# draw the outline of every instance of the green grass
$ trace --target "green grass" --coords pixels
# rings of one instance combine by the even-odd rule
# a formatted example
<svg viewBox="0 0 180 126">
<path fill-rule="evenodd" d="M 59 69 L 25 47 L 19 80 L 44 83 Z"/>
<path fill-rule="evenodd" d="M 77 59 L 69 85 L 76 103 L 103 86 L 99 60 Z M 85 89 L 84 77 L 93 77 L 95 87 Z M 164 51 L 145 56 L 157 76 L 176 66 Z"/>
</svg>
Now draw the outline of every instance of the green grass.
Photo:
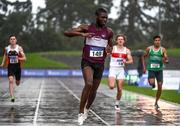
<svg viewBox="0 0 180 126">
<path fill-rule="evenodd" d="M 40 54 L 36 53 L 32 53 L 30 54 L 26 54 L 27 59 L 25 63 L 23 65 L 24 68 L 34 68 L 39 69 L 46 68 L 44 69 L 51 68 L 57 68 L 61 69 L 70 67 L 68 65 L 61 62 L 58 62 L 50 60 L 41 56 Z"/>
<path fill-rule="evenodd" d="M 83 53 L 80 51 L 50 51 L 48 52 L 42 52 L 38 54 L 43 55 L 59 55 L 72 56 L 79 56 Z"/>
<path fill-rule="evenodd" d="M 23 68 L 30 68 L 34 69 L 32 68 L 41 69 L 53 68 L 64 69 L 69 67 L 69 66 L 63 63 L 50 60 L 41 56 L 40 54 L 36 53 L 32 53 L 30 54 L 26 54 L 27 59 L 25 63 L 23 64 Z"/>
<path fill-rule="evenodd" d="M 173 49 L 169 49 L 167 50 L 168 56 L 178 56 L 176 57 L 180 56 L 180 48 L 177 48 Z"/>
<path fill-rule="evenodd" d="M 48 52 L 33 53 L 29 53 L 25 54 L 27 55 L 27 61 L 23 64 L 24 68 L 29 68 L 44 69 L 49 68 L 62 69 L 69 68 L 71 67 L 66 64 L 62 62 L 57 62 L 49 59 L 43 56 L 45 55 L 49 55 L 49 56 L 53 55 L 57 56 L 61 55 L 68 56 L 81 56 L 82 52 L 80 51 L 50 51 Z M 170 49 L 166 50 L 168 51 L 168 55 L 171 56 L 180 56 L 180 49 L 176 48 L 178 49 Z M 0 57 L 0 62 L 2 61 L 2 57 Z"/>
<path fill-rule="evenodd" d="M 126 82 L 123 86 L 123 89 L 129 91 L 145 95 L 155 97 L 156 93 L 156 90 L 152 90 L 151 88 L 140 87 L 132 85 L 128 85 Z M 172 102 L 180 104 L 180 93 L 177 92 L 177 90 L 163 90 L 162 92 L 161 99 Z M 103 84 L 107 84 L 107 82 L 108 84 L 107 79 L 103 79 L 102 82 Z"/>
<path fill-rule="evenodd" d="M 58 52 L 48 52 L 32 53 L 27 53 L 26 55 L 27 59 L 23 64 L 23 68 L 25 68 L 30 69 L 28 68 L 37 69 L 49 69 L 47 68 L 56 69 L 67 69 L 71 67 L 66 64 L 62 62 L 57 62 L 44 57 L 43 55 L 49 54 L 52 55 L 58 55 L 73 56 L 77 56 L 81 55 L 81 52 L 79 51 L 60 51 Z M 0 57 L 0 62 L 2 61 L 2 57 Z"/>
</svg>

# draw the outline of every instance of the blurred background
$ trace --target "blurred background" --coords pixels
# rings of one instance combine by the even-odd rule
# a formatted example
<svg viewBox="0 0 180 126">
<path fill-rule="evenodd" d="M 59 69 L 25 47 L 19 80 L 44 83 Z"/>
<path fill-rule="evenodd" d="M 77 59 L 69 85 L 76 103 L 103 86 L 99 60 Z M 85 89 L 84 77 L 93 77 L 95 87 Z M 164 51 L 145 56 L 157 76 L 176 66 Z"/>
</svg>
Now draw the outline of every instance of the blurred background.
<svg viewBox="0 0 180 126">
<path fill-rule="evenodd" d="M 120 33 L 124 33 L 128 39 L 127 46 L 133 49 L 137 49 L 141 48 L 144 49 L 148 45 L 152 44 L 152 35 L 160 34 L 163 38 L 162 43 L 164 47 L 171 48 L 176 48 L 180 47 L 180 0 L 155 0 L 151 1 L 143 0 L 45 0 L 40 3 L 42 6 L 33 11 L 33 1 L 29 0 L 0 0 L 0 43 L 1 48 L 7 45 L 7 41 L 9 34 L 13 33 L 17 35 L 19 42 L 24 48 L 28 52 L 50 51 L 55 50 L 78 50 L 82 48 L 82 41 L 79 41 L 79 39 L 69 39 L 63 36 L 63 31 L 70 27 L 75 26 L 81 23 L 89 23 L 94 21 L 94 12 L 98 7 L 103 6 L 109 10 L 109 18 L 108 24 L 113 30 L 115 34 Z M 34 7 L 36 4 L 34 2 Z"/>
<path fill-rule="evenodd" d="M 70 38 L 64 36 L 63 32 L 69 28 L 77 26 L 82 23 L 90 23 L 95 21 L 94 11 L 99 7 L 104 7 L 108 10 L 109 16 L 108 24 L 107 25 L 113 29 L 115 35 L 120 33 L 127 35 L 127 41 L 126 46 L 131 49 L 134 61 L 134 64 L 127 66 L 129 69 L 129 80 L 128 84 L 137 84 L 136 82 L 139 81 L 138 88 L 130 86 L 123 86 L 127 90 L 133 91 L 133 87 L 139 94 L 141 91 L 145 94 L 152 92 L 152 88 L 144 89 L 139 86 L 148 87 L 147 76 L 142 76 L 142 66 L 140 62 L 140 58 L 143 54 L 146 47 L 152 45 L 153 41 L 152 39 L 154 35 L 161 35 L 162 39 L 162 44 L 167 50 L 169 58 L 169 64 L 165 65 L 164 78 L 165 78 L 163 88 L 168 89 L 168 93 L 164 93 L 162 97 L 164 99 L 180 103 L 179 95 L 180 95 L 180 16 L 180 0 L 0 0 L 0 62 L 2 59 L 4 47 L 8 45 L 8 38 L 10 34 L 14 34 L 17 36 L 18 42 L 24 49 L 27 56 L 27 60 L 24 64 L 25 71 L 31 69 L 39 71 L 27 71 L 23 72 L 23 75 L 32 76 L 46 76 L 47 72 L 52 76 L 70 76 L 73 74 L 82 77 L 80 67 L 81 57 L 81 53 L 83 45 L 83 38 L 80 37 Z M 108 70 L 109 56 L 106 60 L 106 70 Z M 6 75 L 7 73 L 6 69 L 0 72 L 1 75 Z M 71 71 L 69 75 L 69 71 L 59 71 L 57 70 L 80 70 L 78 71 Z M 138 81 L 138 77 L 140 78 L 141 73 L 142 78 Z M 154 96 L 153 92 L 150 96 Z M 179 94 L 176 94 L 178 89 Z M 45 72 L 42 70 L 48 70 Z M 102 83 L 108 83 L 106 81 Z M 170 95 L 171 92 L 174 95 Z"/>
<path fill-rule="evenodd" d="M 8 37 L 10 34 L 14 34 L 18 37 L 18 42 L 24 49 L 28 56 L 28 60 L 24 67 L 39 68 L 43 67 L 43 64 L 33 60 L 36 59 L 43 60 L 59 61 L 58 63 L 63 62 L 59 67 L 62 68 L 79 68 L 79 64 L 83 42 L 83 38 L 77 37 L 72 39 L 64 36 L 63 33 L 66 29 L 76 26 L 82 23 L 90 23 L 95 20 L 94 11 L 99 7 L 104 7 L 108 9 L 109 15 L 108 26 L 112 28 L 115 35 L 121 33 L 125 34 L 127 37 L 127 41 L 126 46 L 133 50 L 144 50 L 145 48 L 153 43 L 152 37 L 158 34 L 162 36 L 162 45 L 167 48 L 170 55 L 170 60 L 175 64 L 171 65 L 168 65 L 167 68 L 174 69 L 180 68 L 178 58 L 180 54 L 180 41 L 180 0 L 155 0 L 151 1 L 143 0 L 37 0 L 0 0 L 0 53 L 3 54 L 3 48 L 8 45 Z M 45 66 L 45 68 L 57 67 L 59 66 L 56 64 L 51 66 Z M 139 57 L 135 52 L 134 58 Z M 139 61 L 136 59 L 135 63 Z M 35 62 L 36 66 L 32 64 Z M 75 62 L 71 62 L 72 59 Z M 72 52 L 67 53 L 68 51 Z M 65 59 L 65 61 L 61 60 Z"/>
</svg>

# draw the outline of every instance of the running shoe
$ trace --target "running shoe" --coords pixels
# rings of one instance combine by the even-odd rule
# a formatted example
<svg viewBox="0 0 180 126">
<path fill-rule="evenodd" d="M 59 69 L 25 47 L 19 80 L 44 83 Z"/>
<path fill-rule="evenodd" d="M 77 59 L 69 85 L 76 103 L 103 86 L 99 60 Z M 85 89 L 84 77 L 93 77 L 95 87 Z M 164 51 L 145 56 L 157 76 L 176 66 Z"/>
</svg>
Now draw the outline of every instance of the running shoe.
<svg viewBox="0 0 180 126">
<path fill-rule="evenodd" d="M 20 84 L 21 83 L 16 83 L 16 86 L 19 86 Z"/>
<path fill-rule="evenodd" d="M 88 116 L 89 111 L 90 110 L 85 108 L 84 111 L 84 120 L 86 120 Z"/>
<path fill-rule="evenodd" d="M 158 104 L 156 104 L 153 106 L 157 109 L 160 108 Z"/>
<path fill-rule="evenodd" d="M 115 110 L 119 112 L 120 110 L 120 109 L 119 105 L 115 105 Z"/>
<path fill-rule="evenodd" d="M 151 88 L 155 88 L 155 84 L 151 85 L 153 87 Z"/>
<path fill-rule="evenodd" d="M 155 84 L 151 84 L 149 85 L 153 88 L 155 88 Z"/>
<path fill-rule="evenodd" d="M 85 114 L 81 113 L 79 114 L 78 115 L 78 125 L 82 125 L 84 121 L 84 115 Z"/>
<path fill-rule="evenodd" d="M 15 97 L 13 97 L 15 96 L 11 97 L 11 102 L 15 102 Z"/>
</svg>

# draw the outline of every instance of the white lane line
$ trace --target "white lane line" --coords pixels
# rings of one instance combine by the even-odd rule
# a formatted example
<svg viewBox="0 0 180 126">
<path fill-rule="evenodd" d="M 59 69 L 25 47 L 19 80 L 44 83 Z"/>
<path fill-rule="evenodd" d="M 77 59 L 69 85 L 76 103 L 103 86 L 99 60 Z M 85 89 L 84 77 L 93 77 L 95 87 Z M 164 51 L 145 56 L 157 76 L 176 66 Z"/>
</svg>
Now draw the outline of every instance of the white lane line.
<svg viewBox="0 0 180 126">
<path fill-rule="evenodd" d="M 57 81 L 61 84 L 61 86 L 64 88 L 72 95 L 79 101 L 80 101 L 80 98 L 71 90 L 60 80 Z M 111 126 L 109 123 L 104 120 L 92 110 L 90 108 L 90 112 L 93 114 L 102 122 L 107 126 Z"/>
<path fill-rule="evenodd" d="M 36 107 L 35 113 L 33 121 L 33 126 L 34 126 L 38 125 L 35 123 L 37 123 L 38 113 L 41 99 L 42 91 L 44 83 L 44 78 L 41 83 L 40 88 L 38 99 L 38 101 Z"/>
<path fill-rule="evenodd" d="M 4 97 L 8 96 L 8 93 L 10 92 L 7 92 L 3 94 L 2 97 Z"/>
</svg>

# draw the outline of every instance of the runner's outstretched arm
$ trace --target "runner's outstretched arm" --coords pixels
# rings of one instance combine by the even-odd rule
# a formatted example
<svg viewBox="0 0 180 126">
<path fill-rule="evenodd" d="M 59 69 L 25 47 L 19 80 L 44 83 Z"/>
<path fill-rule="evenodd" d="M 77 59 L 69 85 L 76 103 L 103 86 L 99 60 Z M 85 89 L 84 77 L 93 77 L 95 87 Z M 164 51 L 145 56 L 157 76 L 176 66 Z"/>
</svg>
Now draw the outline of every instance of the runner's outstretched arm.
<svg viewBox="0 0 180 126">
<path fill-rule="evenodd" d="M 163 48 L 163 63 L 167 63 L 165 64 L 169 63 L 167 52 L 165 48 Z"/>
<path fill-rule="evenodd" d="M 147 57 L 149 52 L 149 48 L 150 47 L 146 48 L 144 56 L 143 56 L 141 61 L 143 66 L 143 73 L 146 73 L 146 69 L 145 60 Z"/>
<path fill-rule="evenodd" d="M 64 32 L 64 35 L 68 37 L 73 37 L 78 36 L 85 37 L 89 37 L 89 38 L 93 36 L 93 33 L 88 33 L 87 30 L 89 25 L 81 24 L 83 25 L 81 25 L 76 28 L 71 28 Z"/>
<path fill-rule="evenodd" d="M 125 64 L 132 64 L 133 63 L 133 59 L 131 53 L 131 52 L 128 48 L 127 51 L 128 52 L 127 55 L 127 61 L 125 61 Z"/>
<path fill-rule="evenodd" d="M 4 49 L 4 53 L 1 65 L 0 66 L 1 67 L 5 67 L 5 66 L 6 62 L 5 64 L 6 60 L 7 57 L 5 53 L 6 51 Z"/>
<path fill-rule="evenodd" d="M 21 61 L 25 61 L 26 59 L 26 57 L 22 47 L 19 47 L 20 53 L 22 57 L 17 58 Z"/>
<path fill-rule="evenodd" d="M 108 44 L 106 48 L 106 51 L 107 55 L 110 55 L 112 51 L 113 47 L 113 32 L 111 28 L 108 28 L 109 36 L 108 40 Z"/>
</svg>

